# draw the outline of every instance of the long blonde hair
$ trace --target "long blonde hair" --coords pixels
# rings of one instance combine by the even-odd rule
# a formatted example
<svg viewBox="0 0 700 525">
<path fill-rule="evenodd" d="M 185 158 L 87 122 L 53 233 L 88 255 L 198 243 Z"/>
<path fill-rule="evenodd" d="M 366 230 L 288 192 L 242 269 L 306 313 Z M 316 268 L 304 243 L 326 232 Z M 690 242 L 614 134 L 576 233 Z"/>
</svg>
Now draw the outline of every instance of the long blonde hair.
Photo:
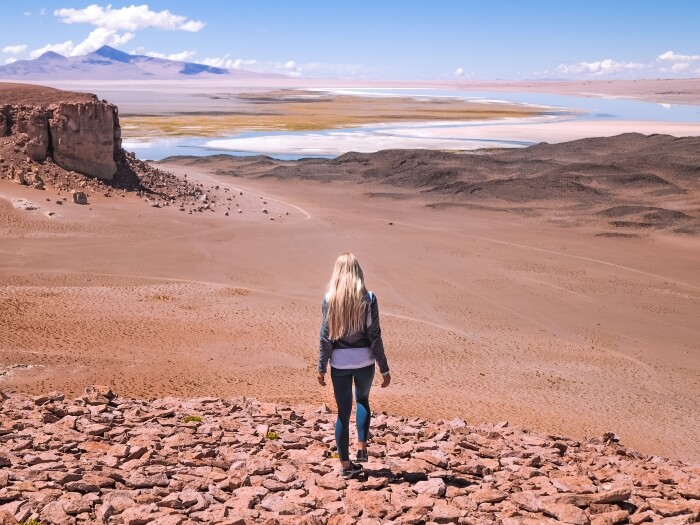
<svg viewBox="0 0 700 525">
<path fill-rule="evenodd" d="M 367 292 L 364 282 L 363 273 L 358 261 L 352 253 L 343 253 L 337 258 L 328 288 L 327 302 L 328 308 L 327 312 L 328 334 L 329 338 L 333 340 L 361 331 L 364 327 L 366 316 L 366 300 Z"/>
</svg>

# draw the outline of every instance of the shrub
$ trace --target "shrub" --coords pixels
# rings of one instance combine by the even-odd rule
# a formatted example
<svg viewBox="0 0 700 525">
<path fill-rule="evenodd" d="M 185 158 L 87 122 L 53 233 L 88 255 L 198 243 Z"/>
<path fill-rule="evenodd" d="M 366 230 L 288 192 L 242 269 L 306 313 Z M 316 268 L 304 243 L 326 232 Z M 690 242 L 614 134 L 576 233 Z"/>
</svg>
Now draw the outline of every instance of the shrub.
<svg viewBox="0 0 700 525">
<path fill-rule="evenodd" d="M 273 430 L 269 430 L 266 435 L 266 439 L 274 441 L 279 439 L 279 436 L 277 432 Z"/>
<path fill-rule="evenodd" d="M 195 415 L 189 415 L 184 417 L 183 422 L 186 423 L 194 422 L 201 423 L 203 419 L 199 416 Z"/>
</svg>

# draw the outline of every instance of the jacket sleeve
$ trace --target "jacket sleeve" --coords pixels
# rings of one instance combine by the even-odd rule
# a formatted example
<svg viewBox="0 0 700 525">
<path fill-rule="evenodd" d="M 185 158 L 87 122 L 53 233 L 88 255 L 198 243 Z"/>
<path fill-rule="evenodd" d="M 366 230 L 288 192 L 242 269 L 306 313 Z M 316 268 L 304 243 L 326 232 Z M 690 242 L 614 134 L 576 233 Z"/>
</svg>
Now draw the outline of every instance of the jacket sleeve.
<svg viewBox="0 0 700 525">
<path fill-rule="evenodd" d="M 368 329 L 368 336 L 370 340 L 370 348 L 379 367 L 381 373 L 385 374 L 389 372 L 389 368 L 382 340 L 378 304 L 376 297 L 376 295 L 372 294 L 372 298 L 370 303 L 371 323 Z"/>
<path fill-rule="evenodd" d="M 332 350 L 332 344 L 328 337 L 328 329 L 327 316 L 328 306 L 325 297 L 322 304 L 322 321 L 320 330 L 319 347 L 318 368 L 318 372 L 322 374 L 326 373 Z"/>
</svg>

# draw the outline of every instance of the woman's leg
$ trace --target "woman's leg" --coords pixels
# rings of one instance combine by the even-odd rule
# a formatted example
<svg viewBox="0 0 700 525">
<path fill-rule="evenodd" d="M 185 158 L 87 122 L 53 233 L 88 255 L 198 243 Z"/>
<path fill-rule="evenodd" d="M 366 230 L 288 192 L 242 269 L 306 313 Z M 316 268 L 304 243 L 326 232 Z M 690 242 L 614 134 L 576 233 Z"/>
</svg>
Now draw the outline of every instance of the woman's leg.
<svg viewBox="0 0 700 525">
<path fill-rule="evenodd" d="M 358 447 L 362 449 L 366 448 L 366 443 L 369 432 L 371 416 L 371 412 L 369 402 L 369 394 L 372 384 L 375 371 L 375 364 L 370 365 L 370 366 L 354 370 L 355 390 L 355 397 L 357 404 L 356 421 L 358 433 Z"/>
<path fill-rule="evenodd" d="M 344 468 L 350 465 L 349 454 L 349 426 L 352 407 L 352 384 L 353 378 L 351 370 L 338 369 L 331 367 L 331 376 L 338 412 L 335 430 L 336 443 L 340 460 Z"/>
</svg>

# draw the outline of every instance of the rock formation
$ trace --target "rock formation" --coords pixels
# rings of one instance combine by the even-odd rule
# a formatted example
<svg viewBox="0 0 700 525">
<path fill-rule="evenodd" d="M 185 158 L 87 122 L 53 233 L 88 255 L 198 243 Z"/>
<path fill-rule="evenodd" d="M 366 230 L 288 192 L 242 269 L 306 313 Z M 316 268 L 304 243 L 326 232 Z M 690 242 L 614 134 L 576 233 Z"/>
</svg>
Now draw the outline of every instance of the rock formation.
<svg viewBox="0 0 700 525">
<path fill-rule="evenodd" d="M 54 161 L 63 168 L 73 170 L 107 180 L 112 179 L 117 170 L 117 163 L 121 155 L 121 135 L 116 106 L 102 102 L 92 103 L 63 103 L 53 110 L 53 116 L 49 124 Z"/>
<path fill-rule="evenodd" d="M 94 95 L 70 93 L 30 86 L 19 86 L 9 84 L 0 88 L 0 137 L 13 136 L 16 144 L 31 160 L 40 162 L 49 157 L 61 167 L 105 180 L 111 180 L 116 173 L 122 157 L 121 142 L 121 130 L 116 106 L 99 100 Z M 31 96 L 38 90 L 49 95 L 38 99 Z M 15 86 L 11 90 L 5 86 Z M 60 93 L 65 93 L 62 100 Z"/>
<path fill-rule="evenodd" d="M 581 525 L 660 523 L 670 524 L 695 523 L 700 519 L 700 467 L 630 451 L 612 434 L 583 441 L 538 434 L 500 424 L 474 427 L 459 419 L 435 422 L 376 414 L 373 420 L 370 459 L 362 476 L 347 481 L 340 477 L 333 449 L 334 414 L 325 407 L 275 405 L 243 399 L 204 398 L 184 400 L 170 398 L 146 401 L 119 397 L 107 387 L 87 387 L 83 396 L 68 402 L 60 392 L 37 396 L 0 392 L 0 524 L 36 519 L 43 524 L 70 525 L 83 523 L 177 525 L 197 523 L 222 524 L 399 524 L 442 523 L 524 525 L 567 523 Z"/>
</svg>

